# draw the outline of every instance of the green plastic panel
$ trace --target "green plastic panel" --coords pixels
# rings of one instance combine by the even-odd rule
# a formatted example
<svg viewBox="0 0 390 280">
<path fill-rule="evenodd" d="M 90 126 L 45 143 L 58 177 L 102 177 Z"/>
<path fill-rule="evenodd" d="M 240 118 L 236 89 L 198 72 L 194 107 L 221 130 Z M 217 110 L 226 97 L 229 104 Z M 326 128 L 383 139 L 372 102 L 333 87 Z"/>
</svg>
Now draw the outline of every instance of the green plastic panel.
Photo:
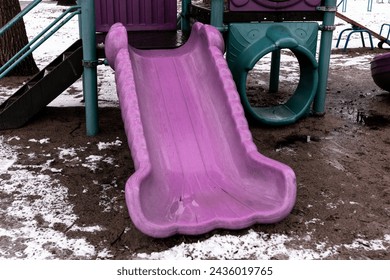
<svg viewBox="0 0 390 280">
<path fill-rule="evenodd" d="M 293 123 L 303 116 L 307 115 L 316 93 L 318 82 L 318 64 L 316 58 L 316 54 L 317 40 L 319 27 L 317 23 L 311 22 L 284 22 L 280 23 L 254 23 L 232 24 L 229 27 L 227 43 L 227 60 L 237 86 L 245 110 L 256 120 L 262 123 L 273 125 L 284 125 Z M 247 97 L 246 90 L 247 74 L 263 56 L 280 49 L 288 49 L 292 51 L 298 60 L 300 69 L 300 78 L 296 89 L 288 101 L 281 105 L 269 107 L 252 107 Z"/>
</svg>

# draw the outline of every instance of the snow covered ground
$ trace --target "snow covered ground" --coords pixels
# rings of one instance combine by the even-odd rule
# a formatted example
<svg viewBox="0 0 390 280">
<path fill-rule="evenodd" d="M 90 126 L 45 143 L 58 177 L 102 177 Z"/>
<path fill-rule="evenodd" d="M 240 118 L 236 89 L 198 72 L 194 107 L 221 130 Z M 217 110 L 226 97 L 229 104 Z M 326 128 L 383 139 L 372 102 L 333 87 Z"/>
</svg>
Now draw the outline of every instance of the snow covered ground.
<svg viewBox="0 0 390 280">
<path fill-rule="evenodd" d="M 71 251 L 74 258 L 88 259 L 111 258 L 109 249 L 98 250 L 85 239 L 76 239 L 70 238 L 50 225 L 54 225 L 59 220 L 69 226 L 75 223 L 78 218 L 73 211 L 73 206 L 68 199 L 67 188 L 49 175 L 41 175 L 42 170 L 48 170 L 53 174 L 62 171 L 51 167 L 51 152 L 47 150 L 47 163 L 39 166 L 28 166 L 18 165 L 17 161 L 24 148 L 14 143 L 18 140 L 17 130 L 14 137 L 0 137 L 0 216 L 4 225 L 0 230 L 0 259 L 52 259 L 52 246 Z M 182 244 L 163 252 L 143 253 L 132 257 L 138 259 L 184 259 L 188 258 L 199 259 L 205 258 L 228 259 L 246 258 L 257 259 L 271 259 L 276 256 L 286 256 L 291 259 L 320 259 L 336 254 L 338 247 L 359 248 L 369 250 L 382 250 L 390 245 L 390 235 L 381 240 L 372 240 L 356 239 L 352 244 L 339 244 L 335 246 L 324 243 L 319 244 L 315 250 L 302 248 L 293 250 L 286 247 L 285 243 L 303 237 L 278 234 L 261 234 L 250 230 L 247 234 L 239 237 L 231 235 L 215 235 L 206 240 L 190 244 Z M 39 67 L 45 66 L 78 38 L 78 27 L 77 18 L 75 18 L 33 53 Z M 367 1 L 350 0 L 345 14 L 377 31 L 390 15 L 390 3 L 379 4 L 374 1 L 372 12 L 366 12 Z M 65 8 L 56 6 L 54 2 L 46 1 L 24 18 L 28 34 L 30 39 L 51 22 Z M 118 106 L 113 71 L 108 67 L 102 66 L 98 68 L 99 106 Z M 82 84 L 79 80 L 64 94 L 60 95 L 50 106 L 82 106 Z M 365 67 L 368 72 L 371 55 L 362 56 L 352 59 L 339 54 L 332 57 L 332 67 L 347 63 L 354 67 Z M 77 161 L 77 150 L 84 147 L 72 147 L 70 142 L 66 147 L 57 147 L 63 161 Z M 334 37 L 334 46 L 339 32 L 350 25 L 337 18 L 336 23 L 337 27 Z M 2 87 L 0 81 L 0 103 L 15 90 Z M 97 227 L 72 226 L 71 231 L 98 231 L 103 229 Z M 93 167 L 93 162 L 102 159 L 92 156 L 80 163 Z M 32 143 L 38 143 L 44 146 L 51 139 L 28 139 Z M 350 47 L 360 47 L 360 38 L 351 39 Z M 46 226 L 41 228 L 34 218 L 39 214 Z M 102 148 L 112 145 L 119 145 L 123 143 L 100 142 Z M 32 196 L 36 197 L 32 203 L 27 199 Z M 303 238 L 310 239 L 310 232 Z M 47 192 L 48 184 L 53 191 Z M 61 209 L 60 216 L 56 209 Z"/>
</svg>

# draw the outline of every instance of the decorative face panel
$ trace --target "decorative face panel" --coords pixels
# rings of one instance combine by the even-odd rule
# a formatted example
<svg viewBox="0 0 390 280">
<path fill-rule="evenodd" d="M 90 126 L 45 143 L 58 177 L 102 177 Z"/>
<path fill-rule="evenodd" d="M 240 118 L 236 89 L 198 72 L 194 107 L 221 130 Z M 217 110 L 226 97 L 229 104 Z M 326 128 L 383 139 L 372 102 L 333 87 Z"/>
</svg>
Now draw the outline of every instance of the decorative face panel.
<svg viewBox="0 0 390 280">
<path fill-rule="evenodd" d="M 316 11 L 316 7 L 321 5 L 321 0 L 230 0 L 229 7 L 231 11 Z"/>
</svg>

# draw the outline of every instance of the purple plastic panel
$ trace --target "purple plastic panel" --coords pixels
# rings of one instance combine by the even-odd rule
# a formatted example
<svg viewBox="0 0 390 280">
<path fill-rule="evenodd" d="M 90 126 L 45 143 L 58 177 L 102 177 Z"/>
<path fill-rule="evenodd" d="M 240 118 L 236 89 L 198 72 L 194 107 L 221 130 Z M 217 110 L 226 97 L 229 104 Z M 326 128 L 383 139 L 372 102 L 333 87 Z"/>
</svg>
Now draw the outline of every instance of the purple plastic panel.
<svg viewBox="0 0 390 280">
<path fill-rule="evenodd" d="M 375 56 L 371 63 L 371 74 L 376 84 L 381 88 L 387 91 L 390 91 L 390 53 L 385 53 L 387 54 L 382 54 Z"/>
<path fill-rule="evenodd" d="M 176 234 L 201 234 L 217 228 L 238 229 L 244 228 L 256 223 L 275 223 L 286 217 L 295 205 L 296 193 L 295 174 L 291 168 L 259 153 L 252 139 L 236 87 L 224 56 L 224 42 L 221 34 L 216 28 L 199 23 L 195 23 L 188 41 L 180 48 L 165 50 L 138 50 L 128 46 L 127 32 L 122 25 L 116 24 L 110 29 L 105 42 L 106 57 L 109 63 L 115 70 L 118 96 L 127 137 L 134 163 L 135 171 L 126 183 L 126 201 L 131 219 L 138 229 L 152 237 L 165 237 Z"/>
<path fill-rule="evenodd" d="M 284 0 L 286 1 L 280 0 L 229 0 L 229 9 L 232 11 L 316 11 L 316 7 L 321 5 L 321 0 Z"/>
<path fill-rule="evenodd" d="M 386 73 L 390 73 L 390 53 L 384 53 L 386 54 L 382 54 L 375 56 L 371 63 L 371 68 L 375 74 Z"/>
<path fill-rule="evenodd" d="M 176 30 L 177 6 L 177 0 L 95 0 L 96 22 L 96 32 L 106 32 L 109 30 L 110 26 L 117 22 L 122 23 L 128 31 L 162 30 Z"/>
</svg>

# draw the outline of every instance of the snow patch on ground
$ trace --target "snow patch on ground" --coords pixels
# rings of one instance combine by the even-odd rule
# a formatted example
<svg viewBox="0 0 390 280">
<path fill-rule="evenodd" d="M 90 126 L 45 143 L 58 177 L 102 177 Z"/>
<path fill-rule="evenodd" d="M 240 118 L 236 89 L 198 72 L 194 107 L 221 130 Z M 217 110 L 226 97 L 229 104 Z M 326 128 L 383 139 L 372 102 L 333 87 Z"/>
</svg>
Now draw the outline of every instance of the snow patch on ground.
<svg viewBox="0 0 390 280">
<path fill-rule="evenodd" d="M 168 250 L 149 254 L 144 253 L 135 255 L 137 259 L 168 260 L 179 260 L 192 259 L 196 260 L 213 259 L 255 259 L 270 260 L 274 259 L 309 260 L 323 259 L 337 255 L 338 250 L 344 248 L 354 250 L 359 250 L 363 249 L 367 251 L 389 250 L 390 246 L 390 235 L 384 236 L 383 240 L 366 240 L 362 238 L 356 239 L 350 244 L 345 244 L 329 245 L 325 241 L 317 244 L 316 249 L 310 249 L 304 248 L 305 241 L 311 241 L 310 233 L 304 238 L 297 236 L 289 236 L 282 234 L 273 234 L 257 233 L 250 229 L 247 234 L 241 236 L 223 235 L 216 235 L 206 240 L 200 242 L 188 244 L 183 243 Z M 291 244 L 298 240 L 301 245 L 297 249 Z"/>
<path fill-rule="evenodd" d="M 29 166 L 18 165 L 17 147 L 12 146 L 7 142 L 11 140 L 0 136 L 1 175 L 0 180 L 0 214 L 2 218 L 0 222 L 0 259 L 26 258 L 31 259 L 48 259 L 62 257 L 82 258 L 89 259 L 97 254 L 94 247 L 83 238 L 79 239 L 69 238 L 65 235 L 66 230 L 62 231 L 56 228 L 67 228 L 77 224 L 77 217 L 73 212 L 73 207 L 68 200 L 68 190 L 52 177 L 41 173 L 43 170 L 30 169 Z M 86 231 L 101 230 L 101 227 L 85 228 L 77 227 L 72 228 Z"/>
<path fill-rule="evenodd" d="M 108 149 L 114 146 L 118 146 L 118 147 L 122 145 L 122 141 L 118 139 L 116 141 L 110 142 L 100 142 L 97 144 L 99 151 L 101 150 Z"/>
</svg>

